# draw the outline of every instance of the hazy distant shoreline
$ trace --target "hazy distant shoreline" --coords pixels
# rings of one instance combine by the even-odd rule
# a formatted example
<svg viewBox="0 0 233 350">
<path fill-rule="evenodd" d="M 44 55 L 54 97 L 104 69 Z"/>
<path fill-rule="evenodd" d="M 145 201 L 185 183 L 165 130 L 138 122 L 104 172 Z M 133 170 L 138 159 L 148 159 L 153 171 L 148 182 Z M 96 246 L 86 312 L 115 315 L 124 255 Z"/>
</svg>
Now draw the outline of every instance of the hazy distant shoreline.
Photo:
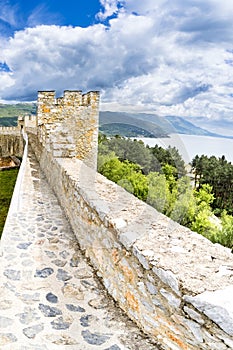
<svg viewBox="0 0 233 350">
<path fill-rule="evenodd" d="M 166 149 L 169 145 L 178 149 L 183 158 L 186 163 L 189 163 L 196 155 L 200 155 L 204 154 L 209 157 L 213 155 L 219 157 L 225 156 L 227 160 L 233 163 L 233 138 L 226 138 L 207 136 L 194 135 L 180 134 L 171 134 L 169 138 L 144 138 L 140 137 L 135 139 L 142 140 L 147 146 L 148 144 L 151 148 L 157 144 Z"/>
</svg>

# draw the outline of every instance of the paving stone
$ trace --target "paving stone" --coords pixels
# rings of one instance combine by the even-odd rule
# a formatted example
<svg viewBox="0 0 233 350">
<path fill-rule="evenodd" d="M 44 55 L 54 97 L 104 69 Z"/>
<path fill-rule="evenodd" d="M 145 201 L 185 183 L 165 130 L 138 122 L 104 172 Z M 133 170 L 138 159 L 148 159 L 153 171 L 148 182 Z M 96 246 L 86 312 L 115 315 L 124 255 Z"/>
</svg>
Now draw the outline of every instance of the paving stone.
<svg viewBox="0 0 233 350">
<path fill-rule="evenodd" d="M 88 302 L 88 304 L 92 307 L 96 309 L 101 309 L 105 308 L 107 304 L 107 300 L 101 297 L 99 297 L 94 299 L 93 299 Z"/>
<path fill-rule="evenodd" d="M 50 258 L 56 258 L 56 254 L 53 252 L 49 251 L 45 251 L 46 255 Z"/>
<path fill-rule="evenodd" d="M 11 343 L 17 342 L 17 340 L 16 336 L 12 333 L 0 333 L 0 346 L 3 346 L 8 344 Z"/>
<path fill-rule="evenodd" d="M 4 272 L 4 274 L 8 279 L 16 281 L 20 280 L 21 276 L 21 275 L 20 271 L 11 269 L 6 269 Z"/>
<path fill-rule="evenodd" d="M 35 277 L 46 278 L 51 275 L 54 271 L 54 269 L 50 267 L 46 267 L 48 268 L 45 268 L 41 270 L 36 270 L 36 272 L 34 276 Z"/>
<path fill-rule="evenodd" d="M 62 290 L 64 297 L 69 298 L 74 298 L 78 300 L 82 300 L 84 299 L 84 295 L 83 291 L 79 287 L 72 283 L 73 284 L 66 282 L 62 288 Z"/>
<path fill-rule="evenodd" d="M 76 312 L 81 312 L 79 313 L 85 312 L 85 309 L 79 306 L 76 306 L 72 304 L 66 304 L 66 308 L 71 311 Z"/>
<path fill-rule="evenodd" d="M 60 330 L 64 330 L 69 328 L 72 322 L 68 322 L 63 319 L 63 317 L 60 317 L 55 320 L 51 322 L 52 327 L 55 329 Z"/>
<path fill-rule="evenodd" d="M 82 331 L 82 335 L 85 341 L 90 344 L 93 345 L 101 345 L 103 344 L 110 339 L 110 335 L 103 334 L 97 333 L 92 333 L 88 330 L 84 331 Z"/>
<path fill-rule="evenodd" d="M 80 324 L 84 327 L 88 327 L 92 324 L 90 323 L 94 323 L 98 321 L 99 320 L 96 316 L 92 315 L 84 315 L 86 316 L 82 316 L 80 319 Z"/>
<path fill-rule="evenodd" d="M 41 304 L 39 304 L 39 310 L 43 313 L 45 317 L 57 317 L 55 316 L 63 314 L 62 313 L 60 309 L 59 311 L 59 309 L 55 307 L 51 307 L 47 305 Z"/>
<path fill-rule="evenodd" d="M 32 260 L 26 259 L 28 260 L 23 260 L 21 263 L 22 265 L 26 267 L 31 266 L 32 266 L 33 262 Z"/>
<path fill-rule="evenodd" d="M 25 249 L 25 250 L 33 243 L 31 242 L 27 242 L 25 243 L 21 243 L 17 245 L 17 248 L 21 249 Z"/>
<path fill-rule="evenodd" d="M 38 315 L 37 311 L 35 309 L 28 307 L 27 306 L 24 310 L 24 313 L 16 314 L 16 317 L 19 317 L 20 322 L 27 325 L 31 323 L 32 322 L 37 321 L 41 318 Z"/>
<path fill-rule="evenodd" d="M 55 294 L 51 293 L 49 293 L 46 295 L 46 299 L 50 302 L 53 303 L 57 303 L 58 302 L 58 298 Z"/>
<path fill-rule="evenodd" d="M 105 350 L 121 350 L 121 348 L 117 345 L 115 344 L 113 345 L 108 348 L 104 349 Z"/>
<path fill-rule="evenodd" d="M 23 334 L 27 337 L 31 339 L 34 339 L 37 334 L 41 332 L 44 328 L 43 324 L 39 324 L 31 327 L 28 327 L 23 329 Z"/>
<path fill-rule="evenodd" d="M 68 274 L 68 272 L 62 269 L 58 269 L 57 276 L 55 277 L 59 280 L 63 281 L 67 281 L 73 278 L 72 277 L 72 276 Z"/>
<path fill-rule="evenodd" d="M 97 287 L 97 285 L 94 280 L 90 280 L 92 281 L 82 279 L 81 282 L 82 285 L 87 289 L 91 290 L 95 290 Z"/>
<path fill-rule="evenodd" d="M 23 294 L 18 297 L 23 301 L 23 302 L 27 304 L 31 304 L 40 300 L 40 293 L 33 293 L 35 294 L 30 295 L 32 294 Z"/>
<path fill-rule="evenodd" d="M 67 259 L 70 254 L 70 253 L 66 251 L 62 251 L 58 254 L 64 259 Z"/>
<path fill-rule="evenodd" d="M 70 266 L 73 267 L 78 267 L 80 261 L 79 256 L 78 256 L 75 254 L 74 254 L 71 259 L 70 262 Z"/>
<path fill-rule="evenodd" d="M 52 263 L 59 267 L 64 267 L 65 266 L 67 262 L 65 260 L 55 259 L 57 260 L 52 260 L 51 263 Z"/>
<path fill-rule="evenodd" d="M 86 268 L 80 268 L 74 271 L 74 277 L 81 279 L 91 278 L 93 275 L 91 271 Z"/>
</svg>

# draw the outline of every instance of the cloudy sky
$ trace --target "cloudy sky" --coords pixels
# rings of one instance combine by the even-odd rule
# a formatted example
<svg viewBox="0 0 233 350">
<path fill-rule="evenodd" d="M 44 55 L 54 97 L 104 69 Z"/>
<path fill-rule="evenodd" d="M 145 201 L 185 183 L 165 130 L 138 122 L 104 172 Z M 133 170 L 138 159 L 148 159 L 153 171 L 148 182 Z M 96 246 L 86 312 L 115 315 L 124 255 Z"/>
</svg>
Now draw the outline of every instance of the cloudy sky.
<svg viewBox="0 0 233 350">
<path fill-rule="evenodd" d="M 233 0 L 127 0 L 123 1 L 113 0 L 52 0 L 48 1 L 26 0 L 0 0 L 0 101 L 35 101 L 38 90 L 56 90 L 59 96 L 65 89 L 96 90 L 101 90 L 101 109 L 110 110 L 152 112 L 161 115 L 200 116 L 216 119 L 233 119 Z"/>
</svg>

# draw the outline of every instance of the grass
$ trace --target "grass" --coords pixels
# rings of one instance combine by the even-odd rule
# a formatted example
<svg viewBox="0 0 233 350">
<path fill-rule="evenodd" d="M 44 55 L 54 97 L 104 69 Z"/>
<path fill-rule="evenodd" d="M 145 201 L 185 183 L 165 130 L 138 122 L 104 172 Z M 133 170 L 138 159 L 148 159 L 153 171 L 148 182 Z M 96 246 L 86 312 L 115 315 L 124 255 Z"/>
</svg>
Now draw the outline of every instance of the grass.
<svg viewBox="0 0 233 350">
<path fill-rule="evenodd" d="M 18 169 L 9 169 L 11 170 L 0 171 L 0 238 L 2 233 L 4 225 L 7 215 L 11 200 L 18 172 Z"/>
</svg>

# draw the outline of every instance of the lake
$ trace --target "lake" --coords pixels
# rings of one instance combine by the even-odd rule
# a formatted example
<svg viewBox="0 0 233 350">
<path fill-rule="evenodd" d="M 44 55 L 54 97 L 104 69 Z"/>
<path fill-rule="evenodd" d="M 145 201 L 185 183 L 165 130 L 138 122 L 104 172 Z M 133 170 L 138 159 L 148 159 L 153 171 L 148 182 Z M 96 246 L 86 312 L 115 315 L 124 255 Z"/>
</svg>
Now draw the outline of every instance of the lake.
<svg viewBox="0 0 233 350">
<path fill-rule="evenodd" d="M 169 145 L 178 149 L 185 162 L 185 163 L 189 163 L 196 155 L 200 155 L 204 154 L 208 156 L 213 156 L 220 157 L 225 156 L 227 160 L 233 163 L 233 139 L 212 137 L 206 136 L 191 135 L 177 134 L 171 134 L 169 138 L 137 138 L 138 140 L 142 140 L 145 144 L 151 147 L 155 146 L 157 144 L 166 149 Z"/>
</svg>

